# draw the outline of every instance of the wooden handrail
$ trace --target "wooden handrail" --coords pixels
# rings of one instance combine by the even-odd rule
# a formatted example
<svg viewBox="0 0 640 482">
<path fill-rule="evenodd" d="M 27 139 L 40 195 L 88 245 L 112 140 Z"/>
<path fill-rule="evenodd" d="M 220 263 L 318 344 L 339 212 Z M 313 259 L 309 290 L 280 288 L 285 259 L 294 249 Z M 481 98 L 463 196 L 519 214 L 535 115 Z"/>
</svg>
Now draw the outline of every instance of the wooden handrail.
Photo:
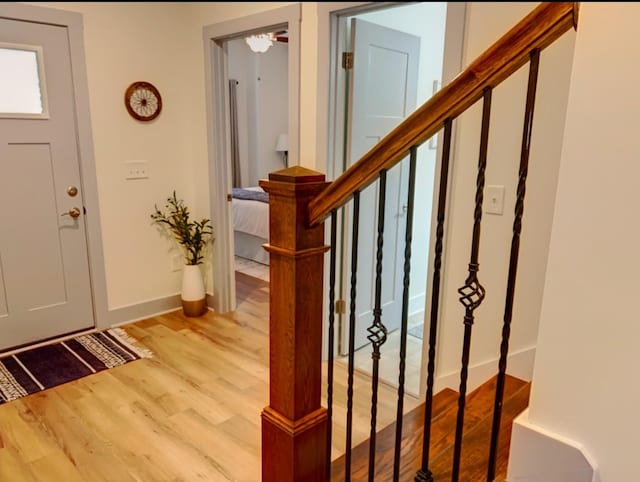
<svg viewBox="0 0 640 482">
<path fill-rule="evenodd" d="M 544 2 L 497 41 L 460 74 L 406 119 L 309 203 L 308 218 L 311 227 L 323 221 L 333 210 L 345 204 L 352 196 L 354 192 L 363 189 L 377 179 L 381 171 L 389 169 L 405 157 L 411 147 L 421 144 L 439 131 L 443 126 L 446 119 L 455 118 L 480 99 L 486 87 L 495 87 L 526 63 L 531 52 L 536 49 L 542 50 L 573 27 L 577 28 L 578 2 Z"/>
</svg>

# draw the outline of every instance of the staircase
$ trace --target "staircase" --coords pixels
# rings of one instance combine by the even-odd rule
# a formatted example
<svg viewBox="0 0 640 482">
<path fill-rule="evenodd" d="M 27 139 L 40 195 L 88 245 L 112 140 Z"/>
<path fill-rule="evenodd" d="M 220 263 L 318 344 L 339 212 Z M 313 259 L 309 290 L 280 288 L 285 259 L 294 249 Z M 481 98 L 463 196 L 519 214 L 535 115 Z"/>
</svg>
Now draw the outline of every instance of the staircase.
<svg viewBox="0 0 640 482">
<path fill-rule="evenodd" d="M 515 295 L 541 51 L 578 24 L 578 4 L 573 2 L 543 2 L 499 39 L 465 69 L 333 181 L 327 183 L 324 175 L 297 165 L 271 174 L 259 183 L 269 194 L 270 237 L 265 249 L 270 253 L 270 330 L 269 405 L 262 411 L 262 482 L 326 482 L 331 480 L 432 481 L 496 481 L 505 477 L 513 418 L 528 405 L 529 384 L 506 375 L 512 321 Z M 493 92 L 503 81 L 527 64 L 528 74 L 515 203 L 505 291 L 490 289 L 505 302 L 496 377 L 472 393 L 467 392 L 473 325 L 486 293 L 479 258 L 486 170 L 490 166 L 489 143 Z M 419 147 L 439 132 L 442 136 L 434 232 L 430 300 L 426 392 L 424 407 L 404 415 L 404 393 L 414 197 Z M 457 290 L 462 328 L 459 394 L 449 389 L 434 395 L 440 320 L 440 300 L 448 286 L 443 283 L 443 254 L 448 242 L 450 167 L 463 162 L 477 167 L 468 267 L 464 283 Z M 403 425 L 400 432 L 392 425 L 378 432 L 379 364 L 389 325 L 383 308 L 387 274 L 383 267 L 383 246 L 401 241 L 399 236 L 385 237 L 387 172 L 406 159 L 408 167 L 403 275 L 402 306 L 396 423 Z M 372 357 L 369 442 L 353 447 L 354 355 L 358 295 L 364 292 L 358 276 L 358 242 L 375 243 L 375 259 L 366 259 L 375 265 L 375 287 L 364 285 L 372 299 L 370 326 L 366 327 Z M 345 457 L 331 464 L 333 408 L 334 357 L 336 350 L 336 311 L 342 312 L 349 324 Z M 455 159 L 453 133 L 460 116 L 477 103 L 482 106 L 478 156 Z M 360 236 L 361 193 L 369 189 L 361 210 L 376 209 L 371 200 L 377 197 L 377 226 L 365 225 Z M 327 407 L 321 406 L 323 352 L 327 357 Z M 349 306 L 336 310 L 340 291 L 349 292 Z M 352 233 L 350 254 L 338 242 L 344 233 Z M 339 257 L 342 266 L 350 267 L 350 276 L 337 275 Z M 325 233 L 325 220 L 331 228 Z M 345 222 L 345 207 L 350 214 Z"/>
<path fill-rule="evenodd" d="M 461 482 L 474 482 L 485 479 L 486 475 L 496 382 L 496 376 L 467 395 L 461 465 Z M 431 468 L 436 482 L 451 480 L 451 473 L 458 393 L 450 389 L 444 389 L 434 396 L 431 436 Z M 502 416 L 502 428 L 497 460 L 496 481 L 504 480 L 506 475 L 512 420 L 528 406 L 530 383 L 507 375 Z M 421 463 L 424 416 L 424 403 L 404 416 L 400 480 L 413 482 Z M 381 481 L 392 480 L 395 434 L 396 428 L 394 422 L 378 433 L 376 445 L 376 468 L 375 479 Z M 351 482 L 368 481 L 369 443 L 365 441 L 353 448 Z M 332 463 L 331 482 L 340 482 L 345 480 L 343 455 Z"/>
</svg>

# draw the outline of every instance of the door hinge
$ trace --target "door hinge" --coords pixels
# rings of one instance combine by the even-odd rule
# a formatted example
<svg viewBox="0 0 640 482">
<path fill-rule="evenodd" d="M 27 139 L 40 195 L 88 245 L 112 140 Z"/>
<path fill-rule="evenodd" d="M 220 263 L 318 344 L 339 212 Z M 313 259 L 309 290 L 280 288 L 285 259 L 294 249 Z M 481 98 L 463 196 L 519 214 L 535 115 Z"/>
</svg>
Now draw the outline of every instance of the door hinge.
<svg viewBox="0 0 640 482">
<path fill-rule="evenodd" d="M 346 70 L 352 69 L 353 68 L 354 56 L 353 52 L 343 52 L 342 55 L 342 68 Z"/>
<path fill-rule="evenodd" d="M 336 314 L 344 315 L 346 312 L 346 301 L 344 300 L 337 300 L 335 303 L 335 310 Z"/>
</svg>

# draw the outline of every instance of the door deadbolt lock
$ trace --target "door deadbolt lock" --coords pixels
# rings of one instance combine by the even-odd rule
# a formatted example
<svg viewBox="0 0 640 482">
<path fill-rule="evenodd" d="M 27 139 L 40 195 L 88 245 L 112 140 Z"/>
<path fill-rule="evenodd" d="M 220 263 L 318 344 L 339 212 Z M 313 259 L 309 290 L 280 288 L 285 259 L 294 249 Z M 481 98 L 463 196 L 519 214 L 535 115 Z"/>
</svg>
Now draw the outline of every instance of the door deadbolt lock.
<svg viewBox="0 0 640 482">
<path fill-rule="evenodd" d="M 79 217 L 81 213 L 80 209 L 76 207 L 73 207 L 72 209 L 60 215 L 63 216 L 67 216 L 67 215 L 74 219 Z"/>
<path fill-rule="evenodd" d="M 71 186 L 67 188 L 67 193 L 70 197 L 74 197 L 77 195 L 78 191 L 77 187 L 73 186 Z"/>
</svg>

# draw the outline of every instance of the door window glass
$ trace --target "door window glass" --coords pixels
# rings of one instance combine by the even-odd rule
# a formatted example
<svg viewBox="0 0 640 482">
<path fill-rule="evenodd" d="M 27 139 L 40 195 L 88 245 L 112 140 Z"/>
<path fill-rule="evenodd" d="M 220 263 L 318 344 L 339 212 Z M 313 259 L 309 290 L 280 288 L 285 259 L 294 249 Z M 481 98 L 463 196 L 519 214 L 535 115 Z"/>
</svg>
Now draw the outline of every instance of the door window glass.
<svg viewBox="0 0 640 482">
<path fill-rule="evenodd" d="M 42 60 L 42 48 L 35 46 L 23 46 L 7 44 L 0 44 L 0 89 L 0 117 L 46 117 L 47 113 Z"/>
</svg>

